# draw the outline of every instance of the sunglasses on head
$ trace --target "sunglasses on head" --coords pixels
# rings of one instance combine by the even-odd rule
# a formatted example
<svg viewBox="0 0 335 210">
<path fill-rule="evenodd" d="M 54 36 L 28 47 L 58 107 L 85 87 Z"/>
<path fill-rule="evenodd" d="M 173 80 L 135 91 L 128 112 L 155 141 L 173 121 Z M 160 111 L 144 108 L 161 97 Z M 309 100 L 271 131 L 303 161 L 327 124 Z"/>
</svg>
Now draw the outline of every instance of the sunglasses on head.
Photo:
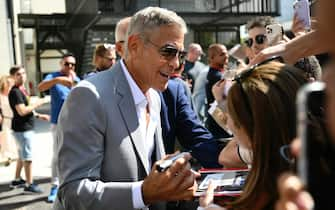
<svg viewBox="0 0 335 210">
<path fill-rule="evenodd" d="M 252 109 L 249 99 L 242 85 L 246 78 L 250 76 L 255 69 L 260 66 L 268 63 L 272 61 L 277 61 L 283 63 L 285 62 L 281 56 L 274 56 L 270 58 L 259 63 L 254 65 L 238 74 L 226 74 L 222 75 L 225 77 L 223 79 L 234 81 L 238 84 L 240 91 L 241 89 L 242 99 L 243 103 L 245 103 L 245 107 L 247 108 L 247 112 L 252 116 Z M 250 118 L 253 119 L 252 117 Z"/>
<path fill-rule="evenodd" d="M 75 63 L 65 62 L 64 65 L 67 66 L 71 66 L 69 65 L 74 66 L 77 65 Z"/>
<path fill-rule="evenodd" d="M 231 80 L 238 82 L 238 83 L 242 83 L 242 80 L 248 77 L 256 68 L 260 66 L 268 63 L 272 61 L 277 61 L 281 63 L 284 63 L 284 61 L 282 57 L 280 56 L 273 56 L 257 64 L 253 65 L 249 68 L 234 76 L 235 77 Z"/>
<path fill-rule="evenodd" d="M 262 34 L 258 34 L 260 35 L 256 35 L 255 38 L 255 42 L 260 45 L 264 43 L 267 38 L 266 35 Z M 245 43 L 249 48 L 252 47 L 253 43 L 254 40 L 252 38 L 250 38 L 246 40 L 245 39 Z"/>
<path fill-rule="evenodd" d="M 104 43 L 103 45 L 106 50 L 113 49 L 115 49 L 115 45 L 114 44 Z"/>
<path fill-rule="evenodd" d="M 148 41 L 148 42 L 159 49 L 159 52 L 162 57 L 168 61 L 169 61 L 176 57 L 177 56 L 180 65 L 184 63 L 186 59 L 187 51 L 177 49 L 175 46 L 169 44 L 165 45 L 162 47 L 160 47 L 149 40 Z"/>
</svg>

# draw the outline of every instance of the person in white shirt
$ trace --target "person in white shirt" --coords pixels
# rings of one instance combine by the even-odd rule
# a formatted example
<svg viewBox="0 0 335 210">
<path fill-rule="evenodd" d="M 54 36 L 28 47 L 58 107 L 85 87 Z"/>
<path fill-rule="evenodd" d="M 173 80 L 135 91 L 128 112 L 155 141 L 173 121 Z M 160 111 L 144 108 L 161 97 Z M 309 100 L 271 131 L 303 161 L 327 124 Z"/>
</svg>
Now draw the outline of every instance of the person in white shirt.
<svg viewBox="0 0 335 210">
<path fill-rule="evenodd" d="M 102 210 L 165 209 L 165 201 L 174 201 L 190 199 L 194 196 L 196 188 L 195 178 L 200 175 L 192 171 L 188 160 L 192 157 L 188 153 L 178 159 L 166 170 L 161 172 L 156 169 L 157 164 L 156 160 L 161 160 L 165 155 L 160 123 L 160 99 L 156 90 L 162 91 L 167 88 L 169 78 L 182 61 L 184 53 L 184 35 L 187 31 L 185 21 L 174 12 L 156 7 L 148 7 L 136 13 L 131 19 L 125 44 L 126 48 L 125 56 L 109 70 L 100 73 L 81 82 L 72 90 L 63 107 L 59 119 L 59 126 L 57 130 L 57 136 L 60 141 L 58 165 L 61 183 L 55 209 L 74 209 L 79 210 L 98 209 Z"/>
</svg>

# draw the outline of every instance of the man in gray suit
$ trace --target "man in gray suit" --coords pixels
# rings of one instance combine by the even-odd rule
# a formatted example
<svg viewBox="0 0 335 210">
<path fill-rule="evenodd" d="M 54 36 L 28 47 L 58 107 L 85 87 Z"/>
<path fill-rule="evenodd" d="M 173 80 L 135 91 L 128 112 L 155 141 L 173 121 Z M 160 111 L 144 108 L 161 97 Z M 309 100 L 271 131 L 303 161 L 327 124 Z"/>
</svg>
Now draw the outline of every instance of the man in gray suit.
<svg viewBox="0 0 335 210">
<path fill-rule="evenodd" d="M 175 161 L 170 168 L 163 172 L 156 171 L 157 160 L 164 158 L 164 147 L 162 141 L 160 122 L 160 99 L 156 90 L 164 90 L 167 86 L 169 77 L 178 66 L 185 54 L 183 50 L 184 35 L 186 31 L 186 25 L 182 18 L 171 11 L 155 7 L 148 7 L 138 12 L 132 17 L 128 31 L 128 36 L 125 43 L 127 47 L 125 58 L 113 66 L 111 70 L 104 71 L 78 84 L 71 92 L 61 111 L 57 135 L 61 144 L 58 155 L 58 163 L 61 184 L 58 195 L 57 207 L 79 210 L 97 209 L 102 210 L 163 209 L 165 205 L 159 202 L 178 200 L 191 199 L 196 189 L 195 178 L 198 174 L 192 171 L 188 162 L 191 156 L 187 154 Z"/>
</svg>

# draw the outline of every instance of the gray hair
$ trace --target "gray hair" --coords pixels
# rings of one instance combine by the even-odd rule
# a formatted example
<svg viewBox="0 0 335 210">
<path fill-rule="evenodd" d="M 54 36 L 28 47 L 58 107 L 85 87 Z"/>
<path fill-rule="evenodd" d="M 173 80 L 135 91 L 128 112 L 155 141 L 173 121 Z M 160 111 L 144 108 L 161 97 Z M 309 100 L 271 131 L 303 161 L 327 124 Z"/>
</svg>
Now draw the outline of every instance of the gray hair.
<svg viewBox="0 0 335 210">
<path fill-rule="evenodd" d="M 122 41 L 125 41 L 126 36 L 128 27 L 131 17 L 125 17 L 118 21 L 117 25 L 116 23 L 115 32 L 115 43 Z"/>
<path fill-rule="evenodd" d="M 179 26 L 183 33 L 186 34 L 187 30 L 186 24 L 184 20 L 174 12 L 163 8 L 155 7 L 147 7 L 137 12 L 134 16 L 132 16 L 128 29 L 127 33 L 127 37 L 134 34 L 139 34 L 143 39 L 147 39 L 154 29 L 158 28 L 165 25 L 175 25 Z M 128 40 L 126 37 L 126 47 Z M 128 50 L 126 48 L 126 55 Z"/>
<path fill-rule="evenodd" d="M 188 50 L 189 52 L 192 51 L 197 51 L 201 53 L 202 55 L 203 53 L 203 51 L 201 45 L 197 43 L 193 43 L 189 44 Z"/>
</svg>

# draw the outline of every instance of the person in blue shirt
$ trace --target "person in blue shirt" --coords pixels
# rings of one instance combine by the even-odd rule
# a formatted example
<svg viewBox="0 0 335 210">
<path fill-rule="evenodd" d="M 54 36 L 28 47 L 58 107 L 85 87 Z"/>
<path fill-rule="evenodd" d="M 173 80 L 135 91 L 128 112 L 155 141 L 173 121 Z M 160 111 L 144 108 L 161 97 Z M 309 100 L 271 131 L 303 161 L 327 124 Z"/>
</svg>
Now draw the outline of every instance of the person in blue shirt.
<svg viewBox="0 0 335 210">
<path fill-rule="evenodd" d="M 55 134 L 57 123 L 58 116 L 65 100 L 70 92 L 72 87 L 80 81 L 79 77 L 76 76 L 75 70 L 76 60 L 73 54 L 65 54 L 60 62 L 61 68 L 58 72 L 54 72 L 47 75 L 44 79 L 38 86 L 38 90 L 42 92 L 43 91 L 50 90 L 51 102 L 51 128 L 53 136 L 54 143 L 53 144 L 53 155 L 51 167 L 52 167 L 52 176 L 51 183 L 52 185 L 50 193 L 48 197 L 48 202 L 54 202 L 57 194 L 59 182 L 58 179 L 56 167 L 56 158 L 54 154 L 56 154 L 57 143 Z"/>
</svg>

